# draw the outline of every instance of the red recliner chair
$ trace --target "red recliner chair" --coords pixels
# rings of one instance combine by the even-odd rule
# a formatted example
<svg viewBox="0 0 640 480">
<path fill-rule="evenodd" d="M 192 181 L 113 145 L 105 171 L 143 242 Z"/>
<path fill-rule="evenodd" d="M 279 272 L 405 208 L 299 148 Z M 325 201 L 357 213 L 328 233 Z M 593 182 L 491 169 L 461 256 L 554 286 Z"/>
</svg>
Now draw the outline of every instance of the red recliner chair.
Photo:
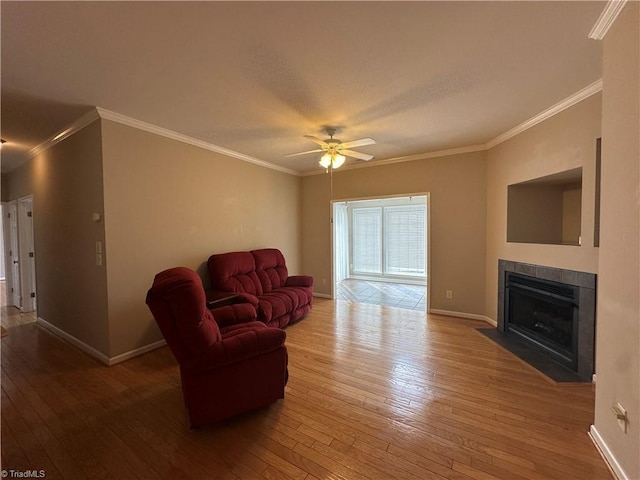
<svg viewBox="0 0 640 480">
<path fill-rule="evenodd" d="M 284 397 L 284 389 L 287 379 L 287 351 L 285 345 L 285 332 L 256 321 L 255 307 L 249 303 L 226 306 L 210 311 L 206 306 L 205 294 L 201 279 L 194 270 L 178 266 L 155 275 L 153 285 L 147 294 L 146 301 L 168 345 L 179 364 L 183 394 L 191 427 L 221 420 L 274 402 Z"/>
</svg>

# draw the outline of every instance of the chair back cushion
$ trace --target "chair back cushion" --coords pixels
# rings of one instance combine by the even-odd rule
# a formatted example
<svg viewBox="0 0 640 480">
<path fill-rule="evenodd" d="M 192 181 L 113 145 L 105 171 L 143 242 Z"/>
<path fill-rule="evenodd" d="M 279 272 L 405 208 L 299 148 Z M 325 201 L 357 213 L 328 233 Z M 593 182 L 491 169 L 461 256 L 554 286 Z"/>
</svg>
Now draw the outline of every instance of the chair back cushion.
<svg viewBox="0 0 640 480">
<path fill-rule="evenodd" d="M 253 250 L 251 253 L 255 260 L 256 272 L 262 286 L 264 293 L 268 293 L 275 289 L 283 287 L 288 277 L 288 272 L 283 254 L 278 249 L 270 248 L 268 249 Z"/>
<path fill-rule="evenodd" d="M 211 312 L 206 305 L 206 298 L 201 279 L 195 271 L 184 267 L 176 267 L 164 271 L 156 275 L 152 286 L 147 294 L 146 301 L 164 337 L 178 362 L 181 363 L 188 358 L 201 354 L 212 344 L 221 340 L 221 334 L 218 326 Z"/>
<path fill-rule="evenodd" d="M 253 255 L 249 252 L 229 252 L 231 253 L 215 254 L 209 257 L 207 264 L 213 290 L 237 293 L 248 293 L 254 295 L 262 295 L 263 291 L 261 283 L 256 273 L 256 266 Z"/>
</svg>

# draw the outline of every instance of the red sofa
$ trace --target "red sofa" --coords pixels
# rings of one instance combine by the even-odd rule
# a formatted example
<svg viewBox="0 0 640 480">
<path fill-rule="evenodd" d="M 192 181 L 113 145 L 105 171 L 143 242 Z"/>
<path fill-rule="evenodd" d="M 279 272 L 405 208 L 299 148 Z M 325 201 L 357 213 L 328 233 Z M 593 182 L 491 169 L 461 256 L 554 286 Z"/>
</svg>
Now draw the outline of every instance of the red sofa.
<svg viewBox="0 0 640 480">
<path fill-rule="evenodd" d="M 287 351 L 285 345 L 285 332 L 279 329 L 268 328 L 264 323 L 256 321 L 256 309 L 249 303 L 226 306 L 212 311 L 207 308 L 205 294 L 201 280 L 197 273 L 188 268 L 178 267 L 159 272 L 147 294 L 146 301 L 168 345 L 179 364 L 183 395 L 191 427 L 221 420 L 274 402 L 284 397 L 284 390 L 287 380 Z"/>
<path fill-rule="evenodd" d="M 269 326 L 281 328 L 304 317 L 312 309 L 313 291 L 313 277 L 303 275 L 289 276 L 284 257 L 278 249 L 269 248 L 250 251 L 225 253 L 212 255 L 207 262 L 212 288 L 215 293 L 224 292 L 241 295 L 257 306 L 257 319 Z"/>
</svg>

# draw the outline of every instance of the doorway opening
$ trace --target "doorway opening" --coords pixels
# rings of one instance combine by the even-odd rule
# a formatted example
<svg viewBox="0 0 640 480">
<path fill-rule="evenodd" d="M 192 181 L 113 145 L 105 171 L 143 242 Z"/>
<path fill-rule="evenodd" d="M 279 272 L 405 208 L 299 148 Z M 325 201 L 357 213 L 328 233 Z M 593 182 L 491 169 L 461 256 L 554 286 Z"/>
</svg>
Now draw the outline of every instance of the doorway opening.
<svg viewBox="0 0 640 480">
<path fill-rule="evenodd" d="M 35 321 L 37 304 L 36 293 L 35 260 L 33 216 L 33 196 L 26 196 L 2 205 L 3 235 L 4 278 L 0 285 L 0 295 L 2 311 L 2 326 L 5 328 Z"/>
<path fill-rule="evenodd" d="M 333 222 L 333 298 L 355 303 L 366 303 L 426 311 L 428 303 L 429 233 L 429 211 L 428 193 L 406 196 L 396 196 L 336 201 L 332 202 Z"/>
</svg>

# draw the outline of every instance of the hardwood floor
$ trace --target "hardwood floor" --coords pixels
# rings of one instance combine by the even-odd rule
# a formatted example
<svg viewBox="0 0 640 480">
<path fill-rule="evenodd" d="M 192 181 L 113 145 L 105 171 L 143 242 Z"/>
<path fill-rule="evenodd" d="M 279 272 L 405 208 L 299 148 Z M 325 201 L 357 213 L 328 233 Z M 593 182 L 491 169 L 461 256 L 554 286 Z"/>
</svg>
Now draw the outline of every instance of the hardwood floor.
<svg viewBox="0 0 640 480">
<path fill-rule="evenodd" d="M 9 336 L 2 338 L 2 469 L 46 471 L 46 478 L 181 479 L 455 479 L 612 479 L 586 432 L 593 419 L 594 389 L 588 384 L 557 386 L 475 331 L 483 322 L 426 315 L 418 311 L 316 299 L 310 316 L 287 329 L 290 373 L 285 400 L 231 420 L 192 431 L 188 429 L 182 401 L 177 364 L 166 346 L 109 369 L 34 324 L 13 327 Z"/>
</svg>

